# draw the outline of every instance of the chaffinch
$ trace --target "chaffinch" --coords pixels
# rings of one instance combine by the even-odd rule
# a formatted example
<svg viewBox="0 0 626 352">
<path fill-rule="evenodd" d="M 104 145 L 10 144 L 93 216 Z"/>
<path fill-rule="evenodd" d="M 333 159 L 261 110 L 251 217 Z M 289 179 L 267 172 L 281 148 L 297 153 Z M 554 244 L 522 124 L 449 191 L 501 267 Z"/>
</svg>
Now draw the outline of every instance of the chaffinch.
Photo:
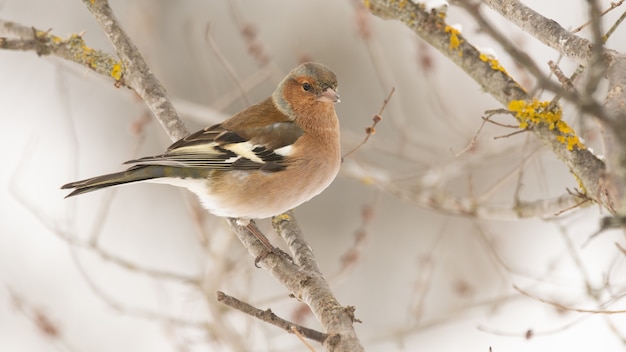
<svg viewBox="0 0 626 352">
<path fill-rule="evenodd" d="M 125 171 L 65 184 L 62 189 L 74 189 L 68 197 L 112 186 L 141 181 L 169 184 L 186 188 L 197 194 L 204 206 L 215 215 L 243 220 L 266 218 L 283 213 L 309 200 L 327 188 L 337 175 L 341 161 L 339 137 L 339 123 L 333 105 L 339 101 L 336 76 L 330 69 L 320 64 L 310 62 L 298 66 L 287 75 L 270 97 L 241 111 L 223 122 L 192 134 L 174 143 L 161 155 L 146 157 L 125 162 L 134 165 Z"/>
</svg>

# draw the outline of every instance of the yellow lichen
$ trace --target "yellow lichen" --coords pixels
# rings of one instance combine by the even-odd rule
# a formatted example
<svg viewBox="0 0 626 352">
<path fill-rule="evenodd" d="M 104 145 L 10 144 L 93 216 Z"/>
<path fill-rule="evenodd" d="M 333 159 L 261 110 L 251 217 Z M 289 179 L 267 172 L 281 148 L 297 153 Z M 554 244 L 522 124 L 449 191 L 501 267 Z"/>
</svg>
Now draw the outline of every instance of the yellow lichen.
<svg viewBox="0 0 626 352">
<path fill-rule="evenodd" d="M 463 40 L 459 38 L 460 32 L 454 28 L 450 26 L 446 26 L 445 28 L 445 32 L 450 34 L 450 49 L 457 49 L 463 41 Z"/>
<path fill-rule="evenodd" d="M 275 217 L 274 216 L 275 221 L 289 221 L 291 220 L 291 216 L 288 214 L 284 213 L 279 215 Z"/>
<path fill-rule="evenodd" d="M 49 31 L 34 30 L 34 34 L 39 43 L 36 48 L 37 54 L 42 55 L 48 55 L 52 52 L 69 60 L 85 66 L 101 74 L 109 75 L 119 83 L 123 75 L 123 69 L 122 62 L 99 50 L 93 49 L 86 44 L 81 34 L 72 34 L 67 39 L 50 34 Z"/>
<path fill-rule="evenodd" d="M 537 125 L 545 125 L 551 130 L 555 130 L 559 133 L 556 137 L 556 140 L 563 144 L 565 144 L 568 150 L 573 150 L 575 147 L 579 149 L 587 149 L 576 135 L 574 131 L 566 122 L 562 120 L 562 111 L 560 106 L 551 107 L 550 102 L 533 99 L 531 103 L 523 100 L 514 100 L 509 103 L 508 109 L 515 113 L 515 117 L 518 119 L 520 128 L 525 129 Z"/>
<path fill-rule="evenodd" d="M 114 64 L 111 70 L 111 77 L 112 77 L 117 81 L 119 81 L 122 75 L 122 67 L 121 62 L 119 62 Z"/>
<path fill-rule="evenodd" d="M 503 66 L 495 59 L 485 54 L 481 53 L 480 52 L 479 59 L 482 61 L 489 63 L 491 68 L 494 70 L 500 71 L 506 74 L 507 73 Z"/>
</svg>

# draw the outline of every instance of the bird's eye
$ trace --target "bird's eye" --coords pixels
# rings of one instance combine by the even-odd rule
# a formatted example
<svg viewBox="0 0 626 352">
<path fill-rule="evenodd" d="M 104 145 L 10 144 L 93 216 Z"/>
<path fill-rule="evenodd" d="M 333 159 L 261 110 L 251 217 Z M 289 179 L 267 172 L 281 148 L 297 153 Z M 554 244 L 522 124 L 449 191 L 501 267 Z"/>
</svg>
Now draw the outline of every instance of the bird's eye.
<svg viewBox="0 0 626 352">
<path fill-rule="evenodd" d="M 310 83 L 306 82 L 305 82 L 302 87 L 304 87 L 302 88 L 306 91 L 310 91 L 311 89 L 312 88 Z"/>
</svg>

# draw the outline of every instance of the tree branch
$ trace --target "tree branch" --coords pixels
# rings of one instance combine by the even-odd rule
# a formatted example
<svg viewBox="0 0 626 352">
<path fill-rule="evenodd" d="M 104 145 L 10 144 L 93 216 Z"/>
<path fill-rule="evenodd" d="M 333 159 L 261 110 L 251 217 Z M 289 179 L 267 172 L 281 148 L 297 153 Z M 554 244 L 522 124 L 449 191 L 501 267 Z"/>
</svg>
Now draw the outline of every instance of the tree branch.
<svg viewBox="0 0 626 352">
<path fill-rule="evenodd" d="M 610 195 L 610 199 L 605 199 L 603 203 L 607 205 L 608 209 L 623 217 L 626 213 L 626 138 L 626 89 L 626 55 L 613 50 L 602 47 L 602 34 L 600 30 L 600 14 L 595 1 L 589 1 L 589 9 L 594 39 L 593 43 L 586 39 L 577 36 L 564 29 L 554 21 L 546 18 L 529 8 L 517 0 L 482 0 L 482 2 L 548 46 L 556 50 L 563 55 L 584 66 L 591 69 L 583 98 L 578 106 L 589 105 L 593 98 L 589 95 L 594 92 L 600 76 L 608 78 L 609 88 L 601 114 L 595 114 L 604 128 L 604 137 L 607 150 L 607 175 L 601 179 L 602 187 L 596 187 L 596 194 L 606 193 Z"/>
<path fill-rule="evenodd" d="M 507 107 L 514 101 L 531 101 L 532 97 L 500 66 L 498 62 L 483 55 L 458 32 L 445 23 L 442 14 L 428 13 L 424 10 L 424 5 L 411 2 L 401 2 L 385 0 L 370 0 L 364 2 L 373 14 L 384 19 L 392 19 L 399 20 L 420 37 L 442 53 L 463 70 L 482 87 L 482 89 Z M 603 196 L 601 181 L 605 166 L 603 162 L 586 149 L 574 148 L 570 149 L 563 141 L 561 133 L 548 123 L 539 123 L 532 126 L 531 132 L 561 160 L 565 163 L 578 181 L 583 192 L 591 199 L 602 204 L 607 203 Z M 561 87 L 554 89 L 567 94 Z M 574 44 L 568 43 L 567 48 Z"/>
<path fill-rule="evenodd" d="M 518 0 L 481 0 L 481 2 L 497 12 L 517 26 L 534 37 L 547 46 L 577 63 L 584 66 L 588 65 L 592 57 L 593 45 L 589 40 L 578 36 L 565 29 L 553 20 L 547 18 L 528 7 Z M 621 54 L 613 50 L 605 49 L 604 54 L 609 60 L 615 57 L 621 56 Z"/>
<path fill-rule="evenodd" d="M 222 303 L 230 307 L 252 316 L 258 319 L 278 327 L 289 333 L 293 333 L 293 327 L 303 336 L 315 341 L 322 343 L 328 338 L 328 335 L 315 330 L 298 325 L 281 318 L 272 312 L 271 309 L 263 310 L 257 308 L 247 303 L 241 301 L 218 290 L 217 295 L 217 300 Z"/>
<path fill-rule="evenodd" d="M 125 85 L 121 80 L 122 75 L 122 65 L 121 61 L 100 50 L 93 49 L 87 46 L 81 34 L 75 34 L 66 39 L 52 34 L 48 31 L 44 31 L 33 27 L 29 27 L 13 22 L 0 19 L 0 35 L 7 35 L 11 37 L 0 37 L 0 49 L 27 51 L 34 51 L 40 56 L 52 55 L 68 61 L 74 62 L 86 67 L 107 78 L 113 78 L 118 86 Z"/>
</svg>

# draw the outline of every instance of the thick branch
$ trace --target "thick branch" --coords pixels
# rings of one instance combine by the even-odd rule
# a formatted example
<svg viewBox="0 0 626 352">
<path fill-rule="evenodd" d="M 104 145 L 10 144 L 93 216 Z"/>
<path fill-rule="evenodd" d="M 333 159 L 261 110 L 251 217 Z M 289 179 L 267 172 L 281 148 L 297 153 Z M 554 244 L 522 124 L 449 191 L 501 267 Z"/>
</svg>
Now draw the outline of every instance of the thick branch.
<svg viewBox="0 0 626 352">
<path fill-rule="evenodd" d="M 501 14 L 504 17 L 520 28 L 533 36 L 545 45 L 553 49 L 577 63 L 584 66 L 587 66 L 592 56 L 592 43 L 588 40 L 572 33 L 562 27 L 556 22 L 541 15 L 518 0 L 482 0 L 482 3 Z M 605 50 L 605 57 L 610 58 L 621 55 L 612 50 Z"/>
<path fill-rule="evenodd" d="M 439 51 L 480 84 L 482 88 L 496 99 L 506 105 L 510 100 L 525 100 L 529 98 L 523 87 L 510 77 L 502 67 L 496 66 L 497 62 L 491 61 L 485 57 L 473 46 L 467 42 L 460 32 L 446 24 L 440 16 L 425 12 L 423 8 L 411 1 L 403 2 L 383 0 L 366 1 L 372 14 L 382 18 L 399 20 L 424 40 Z"/>
<path fill-rule="evenodd" d="M 328 283 L 324 278 L 318 266 L 313 253 L 311 249 L 301 236 L 301 231 L 291 211 L 272 218 L 272 223 L 275 229 L 287 243 L 294 256 L 294 262 L 308 272 L 310 276 L 307 281 L 300 282 L 300 291 L 292 291 L 307 304 L 330 336 L 324 343 L 327 350 L 336 351 L 359 351 L 363 349 L 354 330 L 353 323 L 358 321 L 354 315 L 354 307 L 344 307 L 340 305 L 330 289 Z"/>
</svg>

